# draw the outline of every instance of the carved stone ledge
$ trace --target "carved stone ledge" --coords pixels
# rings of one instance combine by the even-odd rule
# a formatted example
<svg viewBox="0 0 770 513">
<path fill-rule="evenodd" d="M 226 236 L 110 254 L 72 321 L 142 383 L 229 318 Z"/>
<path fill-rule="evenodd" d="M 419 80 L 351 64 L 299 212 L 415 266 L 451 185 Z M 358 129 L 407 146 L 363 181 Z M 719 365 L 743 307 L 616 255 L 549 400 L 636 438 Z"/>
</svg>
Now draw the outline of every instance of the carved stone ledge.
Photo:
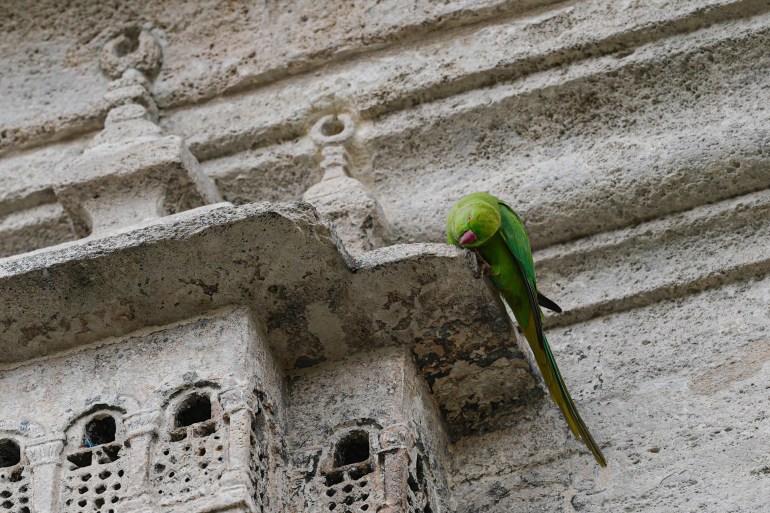
<svg viewBox="0 0 770 513">
<path fill-rule="evenodd" d="M 389 451 L 401 449 L 407 449 L 413 447 L 415 443 L 414 435 L 411 429 L 405 424 L 400 423 L 384 428 L 380 434 L 380 445 L 382 451 Z"/>
<path fill-rule="evenodd" d="M 257 413 L 260 409 L 257 399 L 252 393 L 242 388 L 235 388 L 220 392 L 219 397 L 220 403 L 226 413 L 230 414 L 236 411 L 243 410 L 247 410 L 252 413 Z"/>
<path fill-rule="evenodd" d="M 262 324 L 280 367 L 290 371 L 385 346 L 401 345 L 416 353 L 418 367 L 447 414 L 447 421 L 455 427 L 481 424 L 496 411 L 487 400 L 488 390 L 496 390 L 496 405 L 517 402 L 536 385 L 513 336 L 510 323 L 495 293 L 481 280 L 471 254 L 443 244 L 420 244 L 388 247 L 362 255 L 355 267 L 340 250 L 334 236 L 309 205 L 251 205 L 237 207 L 222 205 L 163 218 L 143 229 L 0 261 L 0 318 L 14 321 L 0 327 L 0 361 L 12 363 L 130 332 L 145 326 L 167 324 L 231 304 L 248 305 Z M 462 391 L 464 401 L 474 401 L 479 410 L 453 408 L 459 402 L 455 389 Z M 495 370 L 512 364 L 520 373 L 500 373 Z M 57 312 L 56 321 L 48 319 L 48 312 Z M 446 388 L 450 376 L 455 388 Z M 79 329 L 87 321 L 89 332 Z M 78 301 L 70 299 L 76 290 Z M 108 308 L 110 316 L 99 314 Z"/>
</svg>

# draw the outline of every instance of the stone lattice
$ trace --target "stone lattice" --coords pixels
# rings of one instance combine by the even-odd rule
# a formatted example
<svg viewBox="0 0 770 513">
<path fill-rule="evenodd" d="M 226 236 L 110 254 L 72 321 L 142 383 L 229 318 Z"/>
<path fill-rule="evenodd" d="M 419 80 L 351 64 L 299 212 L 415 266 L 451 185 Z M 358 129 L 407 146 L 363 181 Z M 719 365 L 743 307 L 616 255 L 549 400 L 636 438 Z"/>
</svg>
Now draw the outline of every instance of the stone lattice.
<svg viewBox="0 0 770 513">
<path fill-rule="evenodd" d="M 331 474 L 326 476 L 325 499 L 326 511 L 332 511 L 336 513 L 353 513 L 375 511 L 377 506 L 382 503 L 381 494 L 374 492 L 382 487 L 374 487 L 373 479 L 377 476 L 374 469 L 370 464 L 365 464 L 338 474 Z"/>
<path fill-rule="evenodd" d="M 154 493 L 161 504 L 168 504 L 210 495 L 216 492 L 217 484 L 225 469 L 226 463 L 226 441 L 225 430 L 221 422 L 214 418 L 188 426 L 177 428 L 165 435 L 154 451 L 154 462 L 151 469 Z"/>
<path fill-rule="evenodd" d="M 127 482 L 125 448 L 119 442 L 91 448 L 85 448 L 76 452 L 68 457 L 63 472 L 63 483 L 61 499 L 62 513 L 115 513 L 117 504 L 121 502 Z"/>
<path fill-rule="evenodd" d="M 0 506 L 2 510 L 11 513 L 30 513 L 29 473 L 23 463 L 0 469 Z"/>
</svg>

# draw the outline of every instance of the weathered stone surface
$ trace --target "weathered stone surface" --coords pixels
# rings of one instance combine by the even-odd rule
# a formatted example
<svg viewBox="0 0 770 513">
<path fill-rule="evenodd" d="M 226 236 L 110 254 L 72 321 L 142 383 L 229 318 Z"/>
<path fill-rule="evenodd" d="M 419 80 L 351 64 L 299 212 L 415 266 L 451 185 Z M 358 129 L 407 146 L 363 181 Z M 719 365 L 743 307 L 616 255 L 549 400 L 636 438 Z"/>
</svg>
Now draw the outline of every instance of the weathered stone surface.
<svg viewBox="0 0 770 513">
<path fill-rule="evenodd" d="M 467 439 L 454 446 L 457 511 L 725 511 L 760 511 L 770 507 L 770 496 L 765 493 L 769 458 L 756 444 L 770 435 L 766 394 L 770 356 L 767 330 L 770 323 L 766 306 L 770 282 L 766 279 L 745 281 L 676 301 L 669 301 L 550 331 L 549 338 L 567 381 L 592 432 L 602 446 L 609 463 L 605 470 L 596 468 L 549 405 L 534 406 L 513 429 Z"/>
<path fill-rule="evenodd" d="M 550 320 L 550 326 L 566 324 L 603 314 L 649 304 L 667 298 L 686 296 L 696 290 L 712 287 L 749 277 L 766 274 L 769 270 L 768 223 L 770 196 L 765 190 L 692 210 L 626 229 L 608 232 L 574 242 L 550 247 L 535 254 L 543 291 L 548 297 L 558 297 L 560 306 L 567 312 Z"/>
<path fill-rule="evenodd" d="M 555 511 L 767 511 L 767 348 L 768 100 L 770 5 L 766 0 L 629 1 L 467 0 L 456 2 L 270 2 L 230 5 L 205 2 L 37 3 L 34 9 L 17 2 L 0 5 L 0 374 L 0 413 L 0 506 L 24 513 L 96 511 L 117 496 L 117 513 L 161 511 L 405 511 L 411 513 Z M 442 243 L 445 211 L 459 195 L 485 189 L 510 202 L 526 221 L 536 253 L 540 289 L 567 310 L 548 321 L 548 337 L 581 413 L 607 455 L 609 467 L 600 470 L 571 433 L 528 365 L 529 356 L 473 256 Z M 164 412 L 136 404 L 106 410 L 84 400 L 132 386 L 151 388 L 202 366 L 198 389 L 209 395 L 214 419 L 177 427 L 175 414 L 190 397 L 168 396 Z M 118 441 L 85 448 L 89 423 L 114 414 Z M 88 454 L 111 472 L 102 476 L 72 462 Z M 227 375 L 250 385 L 217 393 L 214 383 Z M 306 205 L 251 205 L 256 201 L 298 201 L 313 201 L 326 221 Z M 332 122 L 324 139 L 317 129 L 345 115 L 356 122 L 353 130 Z M 226 431 L 227 468 L 212 456 Z M 258 386 L 256 376 L 268 376 L 270 394 Z M 124 458 L 107 461 L 122 442 Z"/>
<path fill-rule="evenodd" d="M 292 491 L 292 506 L 300 511 L 327 509 L 331 503 L 343 507 L 341 497 L 329 496 L 327 484 L 335 466 L 335 456 L 342 435 L 352 429 L 366 430 L 379 453 L 371 470 L 363 470 L 371 482 L 365 485 L 368 498 L 361 501 L 376 504 L 376 497 L 391 507 L 399 506 L 395 499 L 407 496 L 407 476 L 393 475 L 387 460 L 404 449 L 412 467 L 419 466 L 427 474 L 426 489 L 419 492 L 428 495 L 433 510 L 440 508 L 435 497 L 446 497 L 447 436 L 434 403 L 425 400 L 429 395 L 408 351 L 390 349 L 346 359 L 299 372 L 289 378 L 289 430 L 287 440 L 290 450 L 298 459 L 295 481 L 300 485 Z M 377 474 L 384 474 L 384 480 L 378 481 Z M 390 486 L 402 488 L 397 493 Z"/>
<path fill-rule="evenodd" d="M 514 341 L 507 317 L 493 294 L 474 269 L 469 254 L 442 244 L 395 246 L 368 253 L 353 268 L 330 231 L 309 207 L 300 204 L 292 206 L 251 205 L 240 207 L 221 205 L 172 216 L 137 230 L 0 261 L 0 304 L 2 323 L 2 362 L 9 363 L 46 355 L 147 326 L 167 323 L 229 304 L 244 304 L 255 309 L 282 369 L 303 368 L 377 347 L 399 345 L 413 348 L 421 368 L 455 432 L 465 432 L 496 413 L 492 403 L 522 403 L 533 383 Z M 489 366 L 520 368 L 514 379 L 504 373 L 484 373 Z M 467 376 L 464 393 L 453 393 Z"/>
<path fill-rule="evenodd" d="M 100 99 L 107 83 L 94 56 L 115 37 L 128 29 L 137 33 L 142 27 L 157 37 L 162 47 L 163 63 L 155 88 L 158 103 L 164 107 L 193 102 L 220 94 L 267 83 L 304 71 L 313 71 L 321 64 L 449 27 L 465 25 L 509 13 L 514 15 L 541 2 L 501 0 L 471 0 L 448 4 L 425 1 L 406 5 L 397 0 L 377 4 L 352 4 L 334 2 L 319 6 L 316 2 L 270 3 L 223 5 L 218 2 L 171 2 L 160 4 L 142 1 L 124 5 L 93 4 L 85 2 L 64 6 L 56 2 L 40 3 L 31 11 L 24 4 L 7 3 L 2 6 L 0 50 L 9 57 L 3 60 L 0 87 L 8 92 L 0 106 L 8 122 L 0 140 L 0 149 L 38 144 L 81 131 L 96 129 L 108 106 Z M 36 69 L 38 86 L 33 89 L 24 88 L 29 69 Z M 85 19 L 89 27 L 84 31 L 82 24 Z"/>
</svg>

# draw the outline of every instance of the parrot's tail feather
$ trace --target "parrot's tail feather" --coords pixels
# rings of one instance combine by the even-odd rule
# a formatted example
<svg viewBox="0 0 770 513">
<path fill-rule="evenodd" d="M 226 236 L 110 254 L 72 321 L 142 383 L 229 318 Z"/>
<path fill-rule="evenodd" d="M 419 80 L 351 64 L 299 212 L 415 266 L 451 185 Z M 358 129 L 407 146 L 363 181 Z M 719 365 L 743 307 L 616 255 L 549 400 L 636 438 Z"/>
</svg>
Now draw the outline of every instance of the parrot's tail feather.
<svg viewBox="0 0 770 513">
<path fill-rule="evenodd" d="M 545 296 L 539 292 L 537 292 L 537 297 L 539 305 L 557 313 L 562 313 L 561 307 L 553 301 Z"/>
<path fill-rule="evenodd" d="M 564 382 L 549 346 L 543 337 L 545 351 L 549 366 L 553 374 L 555 384 L 558 388 L 559 393 L 558 397 L 563 400 L 557 403 L 574 434 L 578 439 L 582 440 L 593 455 L 600 466 L 606 467 L 606 460 L 600 448 L 593 438 L 588 428 L 579 414 L 572 398 Z M 551 390 L 552 396 L 556 399 L 557 395 Z M 548 388 L 551 389 L 551 383 Z"/>
<path fill-rule="evenodd" d="M 541 372 L 554 401 L 560 408 L 575 437 L 582 440 L 593 455 L 600 466 L 606 466 L 606 460 L 600 448 L 591 435 L 589 430 L 579 414 L 572 398 L 564 382 L 543 331 L 541 312 L 538 305 L 534 286 L 528 280 L 523 279 L 529 298 L 531 316 L 527 319 L 522 327 L 525 335 L 532 349 Z M 517 319 L 522 326 L 521 318 Z"/>
</svg>

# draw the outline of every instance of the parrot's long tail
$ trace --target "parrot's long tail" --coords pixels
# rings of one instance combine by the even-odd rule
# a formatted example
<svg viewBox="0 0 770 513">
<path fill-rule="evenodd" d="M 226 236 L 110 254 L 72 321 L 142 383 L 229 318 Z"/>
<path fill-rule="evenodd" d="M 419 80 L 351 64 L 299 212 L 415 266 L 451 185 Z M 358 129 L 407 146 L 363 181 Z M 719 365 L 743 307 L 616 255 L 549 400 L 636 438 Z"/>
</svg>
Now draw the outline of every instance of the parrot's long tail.
<svg viewBox="0 0 770 513">
<path fill-rule="evenodd" d="M 588 428 L 582 419 L 564 382 L 548 343 L 542 331 L 542 326 L 540 322 L 529 322 L 527 328 L 523 330 L 525 335 L 532 349 L 544 380 L 554 401 L 561 410 L 575 437 L 582 440 L 602 467 L 606 466 L 606 461 L 600 448 L 593 438 Z"/>
</svg>

